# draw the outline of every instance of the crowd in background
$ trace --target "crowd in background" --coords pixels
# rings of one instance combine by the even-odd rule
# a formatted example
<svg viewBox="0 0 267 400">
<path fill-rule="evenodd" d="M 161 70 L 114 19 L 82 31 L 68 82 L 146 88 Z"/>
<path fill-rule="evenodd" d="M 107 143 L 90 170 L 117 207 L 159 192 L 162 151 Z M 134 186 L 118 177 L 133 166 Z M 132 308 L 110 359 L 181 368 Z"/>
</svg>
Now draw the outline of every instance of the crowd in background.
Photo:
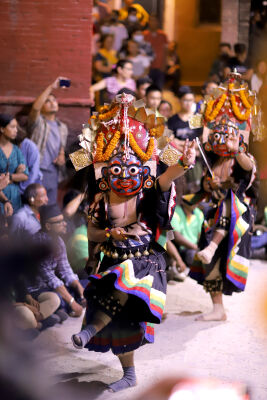
<svg viewBox="0 0 267 400">
<path fill-rule="evenodd" d="M 20 239 L 30 238 L 36 243 L 44 243 L 52 250 L 43 256 L 37 276 L 31 280 L 27 274 L 19 276 L 12 289 L 12 299 L 20 329 L 31 332 L 32 337 L 37 336 L 41 330 L 62 322 L 67 318 L 80 316 L 85 306 L 83 291 L 87 283 L 85 268 L 88 257 L 87 222 L 86 172 L 81 171 L 72 177 L 67 146 L 68 126 L 57 118 L 59 106 L 53 91 L 59 87 L 60 79 L 58 78 L 37 97 L 32 106 L 26 127 L 21 128 L 15 116 L 0 114 L 0 195 L 1 243 L 5 243 L 9 237 Z M 118 93 L 126 92 L 131 94 L 138 100 L 143 99 L 146 106 L 166 118 L 166 128 L 172 131 L 173 141 L 178 150 L 182 149 L 185 140 L 201 137 L 202 129 L 190 129 L 189 122 L 191 116 L 201 110 L 204 96 L 208 95 L 235 69 L 249 85 L 251 89 L 256 91 L 265 106 L 267 91 L 267 66 L 265 58 L 256 59 L 257 54 L 242 43 L 236 43 L 233 48 L 229 43 L 221 43 L 218 50 L 218 56 L 211 66 L 209 75 L 200 93 L 196 95 L 191 87 L 181 85 L 181 66 L 177 42 L 169 41 L 166 34 L 159 27 L 157 16 L 149 16 L 141 5 L 125 0 L 125 6 L 119 10 L 110 10 L 107 5 L 95 0 L 93 10 L 94 27 L 93 38 L 93 82 L 89 89 L 89 97 L 93 111 L 106 102 L 111 102 Z M 200 188 L 203 171 L 203 162 L 199 155 L 194 169 L 188 172 L 185 178 L 176 183 L 178 201 L 173 222 L 174 240 L 167 243 L 170 280 L 184 280 L 186 270 L 198 248 L 197 244 L 204 218 L 205 209 L 189 206 L 180 200 L 183 193 L 194 193 Z M 263 194 L 255 227 L 254 247 L 266 249 L 267 214 Z M 256 12 L 251 21 L 250 45 L 255 47 L 255 40 L 264 28 L 259 23 L 259 16 Z M 266 192 L 267 169 L 263 163 L 260 167 L 262 193 Z M 258 149 L 254 146 L 256 154 Z"/>
</svg>

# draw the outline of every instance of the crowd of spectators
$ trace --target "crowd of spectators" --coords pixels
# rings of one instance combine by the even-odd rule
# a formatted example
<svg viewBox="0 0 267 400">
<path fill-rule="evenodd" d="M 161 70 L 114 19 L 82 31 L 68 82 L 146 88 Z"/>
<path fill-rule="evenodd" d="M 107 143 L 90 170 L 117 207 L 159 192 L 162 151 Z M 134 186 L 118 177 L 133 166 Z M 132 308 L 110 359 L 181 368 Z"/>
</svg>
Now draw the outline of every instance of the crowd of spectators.
<svg viewBox="0 0 267 400">
<path fill-rule="evenodd" d="M 19 240 L 28 236 L 48 245 L 50 252 L 41 264 L 34 281 L 23 280 L 24 293 L 15 290 L 13 302 L 20 329 L 29 330 L 34 337 L 43 329 L 57 323 L 62 323 L 68 316 L 79 317 L 85 305 L 83 291 L 87 281 L 84 269 L 88 259 L 87 222 L 88 205 L 84 189 L 69 186 L 70 190 L 64 193 L 63 203 L 59 201 L 58 185 L 61 180 L 69 181 L 66 171 L 68 126 L 57 118 L 59 107 L 53 91 L 60 87 L 58 78 L 35 99 L 29 114 L 27 128 L 21 129 L 14 115 L 0 114 L 0 194 L 1 242 L 6 241 L 8 236 Z M 168 40 L 167 35 L 160 29 L 157 17 L 148 15 L 141 5 L 129 0 L 125 1 L 125 8 L 110 11 L 106 4 L 94 0 L 93 14 L 94 26 L 93 82 L 89 89 L 89 99 L 93 110 L 105 102 L 111 102 L 117 94 L 127 91 L 166 120 L 166 128 L 172 132 L 173 143 L 181 151 L 185 140 L 201 137 L 202 129 L 190 129 L 189 120 L 194 113 L 201 111 L 204 96 L 209 95 L 226 77 L 229 72 L 235 68 L 255 91 L 265 100 L 267 67 L 265 59 L 249 60 L 246 46 L 241 43 L 235 44 L 233 50 L 229 43 L 220 43 L 218 56 L 211 67 L 209 75 L 197 100 L 193 88 L 181 84 L 180 60 L 176 42 Z M 173 221 L 174 240 L 166 243 L 172 279 L 183 280 L 186 276 L 180 272 L 185 271 L 197 249 L 197 244 L 204 215 L 200 209 L 178 201 Z M 199 154 L 195 167 L 176 183 L 179 200 L 184 193 L 194 193 L 199 189 L 203 170 L 202 160 Z M 173 105 L 165 96 L 168 91 L 172 91 L 179 106 L 179 112 L 175 113 Z M 265 232 L 260 240 L 254 240 L 255 247 L 266 247 L 267 240 Z M 258 218 L 257 235 L 267 230 Z"/>
</svg>

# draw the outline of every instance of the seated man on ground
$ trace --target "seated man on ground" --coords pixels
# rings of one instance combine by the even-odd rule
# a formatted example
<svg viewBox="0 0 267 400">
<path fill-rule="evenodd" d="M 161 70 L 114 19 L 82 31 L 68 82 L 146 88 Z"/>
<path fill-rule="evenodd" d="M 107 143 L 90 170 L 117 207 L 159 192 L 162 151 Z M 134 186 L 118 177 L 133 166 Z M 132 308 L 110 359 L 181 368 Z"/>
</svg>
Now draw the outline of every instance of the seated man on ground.
<svg viewBox="0 0 267 400">
<path fill-rule="evenodd" d="M 10 230 L 10 234 L 21 235 L 26 234 L 33 235 L 38 232 L 41 228 L 39 210 L 40 208 L 48 203 L 48 199 L 46 190 L 44 186 L 37 183 L 33 183 L 27 187 L 24 193 L 23 198 L 24 205 L 17 213 L 13 215 L 11 222 Z"/>
<path fill-rule="evenodd" d="M 203 212 L 195 206 L 190 205 L 183 201 L 182 204 L 175 207 L 175 211 L 171 223 L 174 234 L 174 241 L 167 241 L 167 251 L 171 259 L 171 263 L 170 268 L 174 276 L 173 280 L 184 280 L 185 276 L 184 272 L 192 263 L 198 248 L 197 244 L 199 239 L 204 218 Z"/>
<path fill-rule="evenodd" d="M 38 297 L 36 301 L 30 294 L 27 294 L 20 299 L 16 299 L 17 301 L 13 303 L 14 309 L 15 324 L 17 328 L 23 331 L 28 334 L 28 337 L 32 339 L 38 336 L 41 330 L 51 327 L 57 323 L 61 323 L 65 319 L 60 312 L 57 315 L 56 311 L 60 305 L 60 299 L 55 293 L 51 292 L 42 292 Z"/>
<path fill-rule="evenodd" d="M 55 204 L 42 207 L 40 210 L 41 223 L 42 229 L 35 236 L 36 241 L 49 244 L 53 252 L 40 264 L 40 272 L 35 282 L 28 289 L 31 295 L 36 299 L 43 291 L 52 291 L 58 294 L 61 300 L 61 307 L 73 317 L 79 317 L 82 313 L 85 302 L 83 295 L 84 289 L 77 275 L 73 271 L 69 263 L 64 242 L 60 235 L 66 233 L 66 223 L 61 211 L 58 206 Z M 84 286 L 88 283 L 84 280 L 83 284 Z"/>
</svg>

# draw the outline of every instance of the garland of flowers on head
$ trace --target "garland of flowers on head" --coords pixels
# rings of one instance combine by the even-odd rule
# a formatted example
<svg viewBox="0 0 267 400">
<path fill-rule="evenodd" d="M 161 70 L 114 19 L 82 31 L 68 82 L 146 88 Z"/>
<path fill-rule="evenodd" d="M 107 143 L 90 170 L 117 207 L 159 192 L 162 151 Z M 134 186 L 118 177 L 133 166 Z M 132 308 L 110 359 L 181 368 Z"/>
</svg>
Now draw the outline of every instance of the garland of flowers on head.
<svg viewBox="0 0 267 400">
<path fill-rule="evenodd" d="M 120 107 L 118 106 L 113 107 L 110 111 L 105 112 L 106 111 L 108 106 L 105 106 L 101 107 L 101 111 L 104 113 L 102 113 L 98 115 L 98 119 L 101 121 L 110 119 L 115 116 L 118 111 Z"/>
<path fill-rule="evenodd" d="M 97 139 L 97 146 L 95 155 L 94 160 L 94 162 L 98 162 L 105 161 L 109 160 L 113 152 L 116 147 L 118 142 L 121 135 L 121 131 L 116 131 L 113 136 L 113 137 L 110 141 L 104 153 L 103 154 L 104 142 L 104 136 L 103 132 L 99 132 Z"/>
<path fill-rule="evenodd" d="M 235 95 L 233 92 L 234 85 L 235 84 L 231 83 L 229 85 L 229 91 L 231 92 L 230 97 L 231 104 L 233 111 L 233 112 L 237 119 L 244 121 L 248 120 L 249 117 L 251 112 L 251 105 L 248 101 L 244 92 L 245 90 L 243 87 L 240 91 L 240 96 L 242 103 L 247 110 L 246 111 L 244 114 L 241 113 L 237 104 Z"/>
<path fill-rule="evenodd" d="M 130 145 L 131 147 L 138 156 L 142 162 L 146 162 L 147 161 L 151 158 L 154 148 L 154 139 L 153 137 L 149 139 L 148 147 L 146 152 L 143 152 L 139 146 L 136 142 L 132 133 L 130 133 L 129 138 Z"/>
<path fill-rule="evenodd" d="M 207 107 L 205 113 L 205 117 L 207 121 L 211 121 L 215 119 L 219 113 L 224 104 L 225 101 L 227 97 L 227 95 L 225 92 L 221 97 L 220 95 L 220 99 L 214 109 L 213 110 L 213 106 L 216 100 L 212 100 L 208 102 Z"/>
<path fill-rule="evenodd" d="M 245 88 L 242 86 L 241 85 L 240 96 L 240 97 L 244 106 L 248 109 L 252 109 L 251 108 L 253 104 L 253 100 L 252 102 L 249 101 L 251 100 L 247 97 Z"/>
</svg>

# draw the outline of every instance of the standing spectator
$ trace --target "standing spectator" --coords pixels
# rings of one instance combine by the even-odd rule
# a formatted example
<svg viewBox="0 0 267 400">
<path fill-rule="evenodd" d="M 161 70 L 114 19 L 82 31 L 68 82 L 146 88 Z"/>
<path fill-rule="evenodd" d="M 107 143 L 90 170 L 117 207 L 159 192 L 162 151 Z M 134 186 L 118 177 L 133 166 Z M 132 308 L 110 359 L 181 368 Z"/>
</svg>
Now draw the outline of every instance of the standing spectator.
<svg viewBox="0 0 267 400">
<path fill-rule="evenodd" d="M 167 119 L 169 119 L 172 115 L 172 107 L 171 103 L 165 100 L 162 100 L 158 108 L 159 113 Z"/>
<path fill-rule="evenodd" d="M 125 6 L 119 10 L 120 16 L 120 20 L 124 21 L 128 19 L 129 21 L 133 22 L 138 21 L 142 27 L 144 27 L 148 24 L 149 15 L 145 9 L 140 5 L 140 4 L 132 2 L 135 0 L 124 0 L 124 2 Z M 131 18 L 133 19 L 129 18 L 132 14 L 132 9 L 135 9 L 136 11 L 135 15 L 137 19 Z"/>
<path fill-rule="evenodd" d="M 43 175 L 43 185 L 45 186 L 50 204 L 56 203 L 59 177 L 59 168 L 65 166 L 65 149 L 68 133 L 68 129 L 66 124 L 56 118 L 57 113 L 59 109 L 58 103 L 56 98 L 52 93 L 53 90 L 59 88 L 60 78 L 58 78 L 44 90 L 33 103 L 31 111 L 29 115 L 29 131 L 31 135 L 31 139 L 36 143 L 40 153 L 40 168 Z"/>
<path fill-rule="evenodd" d="M 55 204 L 42 207 L 40 211 L 42 230 L 35 235 L 36 240 L 51 246 L 52 252 L 45 260 L 41 262 L 39 275 L 37 276 L 36 281 L 27 289 L 34 298 L 36 298 L 44 291 L 52 291 L 58 294 L 61 300 L 61 306 L 74 317 L 79 317 L 82 313 L 82 307 L 76 300 L 82 303 L 84 302 L 83 293 L 84 289 L 79 281 L 78 277 L 71 268 L 68 260 L 65 245 L 60 235 L 66 233 L 66 224 L 63 216 L 58 206 Z"/>
<path fill-rule="evenodd" d="M 256 69 L 252 76 L 251 81 L 251 89 L 256 91 L 258 93 L 260 89 L 262 86 L 263 82 L 265 82 L 267 74 L 267 65 L 266 61 L 262 60 L 259 60 L 256 65 Z"/>
<path fill-rule="evenodd" d="M 143 77 L 147 76 L 148 72 L 149 72 L 150 60 L 146 55 L 141 54 L 139 48 L 139 44 L 133 40 L 129 39 L 127 43 L 127 48 L 126 57 L 128 60 L 132 62 L 133 68 L 133 78 L 135 79 L 139 79 Z"/>
<path fill-rule="evenodd" d="M 154 51 L 155 57 L 151 65 L 150 76 L 154 83 L 162 90 L 164 84 L 165 76 L 167 49 L 167 42 L 168 42 L 166 34 L 162 30 L 158 29 L 158 24 L 159 26 L 158 19 L 154 16 L 150 16 L 149 21 L 149 29 L 144 32 L 144 37 L 146 41 L 150 43 Z"/>
<path fill-rule="evenodd" d="M 248 82 L 250 81 L 253 74 L 253 70 L 247 58 L 247 48 L 245 44 L 241 43 L 236 43 L 234 46 L 235 57 L 230 58 L 228 65 L 231 68 L 232 72 L 235 68 L 237 72 L 241 74 L 242 79 L 246 80 Z"/>
<path fill-rule="evenodd" d="M 107 34 L 101 37 L 101 46 L 96 55 L 94 59 L 94 81 L 98 81 L 111 75 L 112 71 L 118 60 L 116 55 L 116 51 L 113 48 L 114 36 L 110 34 Z"/>
<path fill-rule="evenodd" d="M 146 106 L 156 112 L 161 102 L 162 98 L 162 93 L 160 89 L 160 88 L 155 85 L 151 84 L 146 90 Z"/>
<path fill-rule="evenodd" d="M 152 62 L 154 58 L 154 52 L 150 43 L 146 41 L 145 40 L 143 31 L 139 29 L 133 31 L 131 37 L 133 40 L 139 44 L 139 49 L 141 53 L 142 54 L 148 56 L 151 62 Z"/>
<path fill-rule="evenodd" d="M 167 88 L 171 90 L 176 95 L 177 95 L 180 84 L 180 60 L 177 49 L 178 45 L 175 41 L 171 41 L 168 45 L 166 66 L 165 77 Z"/>
<path fill-rule="evenodd" d="M 45 187 L 37 183 L 35 183 L 28 186 L 25 191 L 23 197 L 24 202 L 24 206 L 12 217 L 10 229 L 10 233 L 15 235 L 22 236 L 26 234 L 33 235 L 38 232 L 41 228 L 39 211 L 40 207 L 46 205 L 48 201 L 47 193 Z"/>
<path fill-rule="evenodd" d="M 17 137 L 17 122 L 15 118 L 7 114 L 0 114 L 0 174 L 6 174 L 6 179 L 2 178 L 5 185 L 0 192 L 0 214 L 3 214 L 8 217 L 18 210 L 21 206 L 21 200 L 19 188 L 19 183 L 28 179 L 28 170 L 26 166 L 24 158 L 19 148 L 11 142 Z"/>
<path fill-rule="evenodd" d="M 18 124 L 18 132 L 17 136 L 15 140 L 15 144 L 19 147 L 24 157 L 26 164 L 28 168 L 28 173 L 29 173 L 27 181 L 20 182 L 19 186 L 20 188 L 20 193 L 23 194 L 25 190 L 30 184 L 37 183 L 42 183 L 42 174 L 40 170 L 40 156 L 39 151 L 36 145 L 33 141 L 26 137 L 26 132 Z"/>
<path fill-rule="evenodd" d="M 218 89 L 218 85 L 216 81 L 208 81 L 204 83 L 204 84 L 201 91 L 203 96 L 203 98 L 197 103 L 196 108 L 196 112 L 198 113 L 202 113 L 202 109 L 204 105 L 204 97 L 210 95 L 217 87 Z"/>
<path fill-rule="evenodd" d="M 110 15 L 111 11 L 108 5 L 105 3 L 98 0 L 94 0 L 93 2 L 93 6 L 92 15 L 94 27 L 95 31 L 98 32 L 101 25 Z"/>
<path fill-rule="evenodd" d="M 113 35 L 114 39 L 113 44 L 113 49 L 117 52 L 119 52 L 122 46 L 124 40 L 128 39 L 128 33 L 126 28 L 123 24 L 119 22 L 118 17 L 119 19 L 119 14 L 118 10 L 112 10 L 112 12 L 111 17 L 107 20 L 105 24 L 102 25 L 100 29 L 102 34 L 109 34 Z"/>
<path fill-rule="evenodd" d="M 215 81 L 219 83 L 223 80 L 223 72 L 224 68 L 228 65 L 230 58 L 232 55 L 231 44 L 226 42 L 222 42 L 219 46 L 219 51 L 218 58 L 215 59 L 211 67 L 211 69 L 209 75 L 210 79 Z"/>
<path fill-rule="evenodd" d="M 188 86 L 181 86 L 178 93 L 178 97 L 180 101 L 181 108 L 179 112 L 171 117 L 168 121 L 168 128 L 174 132 L 174 136 L 173 143 L 178 150 L 181 151 L 184 145 L 185 140 L 188 139 L 191 141 L 202 134 L 202 129 L 191 129 L 189 125 L 189 121 L 194 112 L 193 113 L 193 109 L 195 98 L 192 89 Z M 196 163 L 194 169 L 189 171 L 185 176 L 187 187 L 183 189 L 187 192 L 192 192 L 196 191 L 200 189 L 200 182 L 202 175 L 202 162 L 201 157 L 196 158 Z"/>
<path fill-rule="evenodd" d="M 128 15 L 127 17 L 123 22 L 127 30 L 129 37 L 131 37 L 133 32 L 138 29 L 142 29 L 137 17 L 137 11 L 134 7 L 130 7 L 128 11 Z"/>
<path fill-rule="evenodd" d="M 91 104 L 94 104 L 95 94 L 97 92 L 105 89 L 107 90 L 108 100 L 111 102 L 120 89 L 125 88 L 131 89 L 131 90 L 135 91 L 136 87 L 135 81 L 132 79 L 133 71 L 132 63 L 127 60 L 120 60 L 117 64 L 115 69 L 116 75 L 111 77 L 105 78 L 91 86 L 89 90 L 89 99 L 91 102 Z"/>
<path fill-rule="evenodd" d="M 183 147 L 185 139 L 193 140 L 201 133 L 199 129 L 191 129 L 189 126 L 189 120 L 193 114 L 193 107 L 195 99 L 192 89 L 188 86 L 181 86 L 178 93 L 178 97 L 180 101 L 181 108 L 179 112 L 171 117 L 168 121 L 168 128 L 174 132 L 175 138 L 175 142 L 176 146 L 180 151 Z"/>
</svg>

